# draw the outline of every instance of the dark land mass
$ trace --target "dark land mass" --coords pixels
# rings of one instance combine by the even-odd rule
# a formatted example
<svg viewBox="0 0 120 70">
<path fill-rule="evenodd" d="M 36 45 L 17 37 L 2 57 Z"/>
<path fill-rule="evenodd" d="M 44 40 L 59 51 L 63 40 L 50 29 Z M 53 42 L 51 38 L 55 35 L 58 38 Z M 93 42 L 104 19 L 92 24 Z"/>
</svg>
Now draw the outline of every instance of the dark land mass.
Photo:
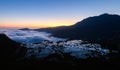
<svg viewBox="0 0 120 70">
<path fill-rule="evenodd" d="M 53 36 L 62 38 L 66 38 L 70 40 L 79 39 L 86 41 L 88 41 L 94 43 L 98 43 L 102 45 L 104 47 L 102 48 L 107 48 L 116 50 L 120 50 L 120 16 L 118 15 L 112 14 L 108 14 L 107 13 L 97 16 L 89 17 L 79 22 L 78 21 L 75 25 L 69 26 L 64 26 L 52 28 L 34 29 L 37 31 L 43 31 L 47 32 L 52 33 Z"/>
<path fill-rule="evenodd" d="M 94 70 L 110 68 L 115 70 L 120 69 L 119 67 L 120 63 L 120 52 L 116 53 L 111 53 L 105 56 L 103 56 L 96 58 L 78 59 L 70 56 L 69 54 L 63 54 L 63 56 L 62 56 L 59 54 L 52 54 L 47 57 L 43 59 L 37 59 L 32 56 L 30 58 L 26 58 L 25 56 L 27 51 L 27 48 L 26 48 L 19 43 L 16 42 L 7 37 L 5 34 L 0 34 L 0 62 L 1 68 L 3 67 L 9 69 L 13 68 L 14 69 L 22 69 L 26 68 L 31 69 L 68 69 L 72 70 L 83 69 L 96 69 Z M 120 17 L 119 15 L 103 14 L 99 16 L 96 16 L 87 18 L 80 22 L 78 22 L 74 25 L 70 26 L 64 26 L 52 28 L 35 29 L 36 31 L 40 31 L 52 33 L 52 35 L 58 37 L 63 38 L 67 38 L 70 40 L 76 39 L 80 39 L 86 41 L 88 41 L 94 43 L 99 43 L 104 47 L 102 48 L 107 48 L 111 50 L 116 50 L 120 51 Z M 23 28 L 25 29 L 20 29 L 23 30 L 29 30 L 31 29 Z"/>
<path fill-rule="evenodd" d="M 21 44 L 14 41 L 9 38 L 4 34 L 0 34 L 0 60 L 1 58 L 0 62 L 2 59 L 2 61 L 6 60 L 11 61 L 15 59 L 20 59 L 18 58 L 24 57 L 25 54 L 27 50 L 28 49 L 22 46 L 21 45 Z"/>
<path fill-rule="evenodd" d="M 115 54 L 111 53 L 105 56 L 102 56 L 98 58 L 93 58 L 83 59 L 79 59 L 69 56 L 69 54 L 63 54 L 63 56 L 60 55 L 56 53 L 48 56 L 49 57 L 47 57 L 43 59 L 37 59 L 33 57 L 35 56 L 29 57 L 31 58 L 26 58 L 25 55 L 27 50 L 28 49 L 23 46 L 21 46 L 21 44 L 14 41 L 10 39 L 4 34 L 0 34 L 0 60 L 1 68 L 3 67 L 5 69 L 26 69 L 24 68 L 31 69 L 68 69 L 72 70 L 83 69 L 88 69 L 89 66 L 89 69 L 97 69 L 114 68 L 116 70 L 118 67 L 119 69 L 120 59 L 119 53 Z M 106 57 L 108 57 L 111 59 L 106 59 Z"/>
</svg>

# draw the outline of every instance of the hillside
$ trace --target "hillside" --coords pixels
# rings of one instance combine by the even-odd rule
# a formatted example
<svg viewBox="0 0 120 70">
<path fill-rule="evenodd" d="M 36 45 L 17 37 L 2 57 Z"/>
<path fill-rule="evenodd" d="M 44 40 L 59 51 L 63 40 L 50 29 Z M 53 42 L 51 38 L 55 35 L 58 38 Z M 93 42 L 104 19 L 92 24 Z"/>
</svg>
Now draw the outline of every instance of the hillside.
<svg viewBox="0 0 120 70">
<path fill-rule="evenodd" d="M 119 45 L 120 39 L 120 16 L 118 15 L 112 14 L 108 14 L 107 13 L 97 16 L 89 17 L 85 19 L 80 22 L 78 22 L 74 25 L 62 28 L 59 27 L 57 28 L 58 27 L 54 28 L 34 29 L 38 31 L 43 31 L 48 32 L 53 34 L 51 35 L 62 38 L 75 39 L 79 39 L 92 42 L 99 43 L 103 45 L 103 46 L 108 48 L 111 49 L 115 49 L 120 50 L 120 43 Z"/>
<path fill-rule="evenodd" d="M 11 62 L 16 61 L 16 60 L 21 58 L 25 56 L 24 55 L 26 54 L 27 49 L 23 46 L 20 45 L 20 43 L 18 43 L 10 39 L 4 34 L 0 34 L 0 62 L 3 63 L 1 62 L 5 63 L 3 64 Z"/>
</svg>

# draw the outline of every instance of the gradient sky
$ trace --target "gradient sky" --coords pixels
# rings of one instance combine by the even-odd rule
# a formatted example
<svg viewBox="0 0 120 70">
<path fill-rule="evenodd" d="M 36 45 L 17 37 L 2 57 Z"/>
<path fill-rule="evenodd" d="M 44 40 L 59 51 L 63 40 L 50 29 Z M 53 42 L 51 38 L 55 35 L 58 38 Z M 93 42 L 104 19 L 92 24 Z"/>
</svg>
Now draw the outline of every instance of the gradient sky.
<svg viewBox="0 0 120 70">
<path fill-rule="evenodd" d="M 120 14 L 120 0 L 0 0 L 0 28 L 11 27 L 20 27 L 24 28 L 25 27 L 34 28 L 51 27 L 57 26 L 70 25 L 74 24 L 79 21 L 80 21 L 85 18 L 91 16 L 93 16 L 105 13 L 118 14 Z"/>
</svg>

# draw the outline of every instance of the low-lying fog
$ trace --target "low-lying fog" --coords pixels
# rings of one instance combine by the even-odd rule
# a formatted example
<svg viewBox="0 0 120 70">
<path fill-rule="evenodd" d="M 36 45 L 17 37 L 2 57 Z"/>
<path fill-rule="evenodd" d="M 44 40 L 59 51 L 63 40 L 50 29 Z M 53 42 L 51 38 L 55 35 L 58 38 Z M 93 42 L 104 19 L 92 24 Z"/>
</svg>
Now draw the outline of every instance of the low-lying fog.
<svg viewBox="0 0 120 70">
<path fill-rule="evenodd" d="M 52 35 L 45 32 L 39 32 L 30 30 L 24 31 L 26 30 L 12 29 L 0 29 L 0 33 L 4 33 L 10 38 L 13 40 L 17 41 L 18 42 L 26 44 L 27 43 L 36 43 L 40 42 L 44 40 L 55 41 L 61 41 L 65 40 L 65 39 L 53 37 L 54 36 L 49 36 Z"/>
</svg>

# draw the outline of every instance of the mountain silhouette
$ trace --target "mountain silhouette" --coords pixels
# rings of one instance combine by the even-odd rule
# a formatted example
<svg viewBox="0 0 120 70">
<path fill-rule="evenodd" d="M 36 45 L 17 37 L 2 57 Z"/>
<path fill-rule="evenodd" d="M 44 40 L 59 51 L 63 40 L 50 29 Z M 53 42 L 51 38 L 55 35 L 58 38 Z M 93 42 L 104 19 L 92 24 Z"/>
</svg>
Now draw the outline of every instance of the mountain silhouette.
<svg viewBox="0 0 120 70">
<path fill-rule="evenodd" d="M 64 38 L 73 39 L 79 39 L 92 42 L 99 43 L 105 47 L 106 49 L 106 47 L 110 49 L 115 49 L 120 50 L 120 43 L 119 45 L 120 39 L 120 16 L 118 15 L 112 14 L 108 14 L 107 13 L 97 16 L 89 17 L 79 22 L 78 22 L 74 25 L 66 27 L 61 27 L 63 28 L 59 27 L 42 29 L 35 29 L 38 31 L 45 31 L 51 33 L 52 33 L 53 36 Z"/>
<path fill-rule="evenodd" d="M 4 34 L 0 34 L 0 61 L 4 63 L 6 63 L 16 61 L 16 60 L 21 58 L 24 57 L 25 54 L 27 50 L 24 46 L 21 46 L 21 44 L 14 41 L 10 39 Z"/>
<path fill-rule="evenodd" d="M 18 29 L 21 30 L 32 30 L 28 28 L 21 28 L 23 29 Z"/>
</svg>

